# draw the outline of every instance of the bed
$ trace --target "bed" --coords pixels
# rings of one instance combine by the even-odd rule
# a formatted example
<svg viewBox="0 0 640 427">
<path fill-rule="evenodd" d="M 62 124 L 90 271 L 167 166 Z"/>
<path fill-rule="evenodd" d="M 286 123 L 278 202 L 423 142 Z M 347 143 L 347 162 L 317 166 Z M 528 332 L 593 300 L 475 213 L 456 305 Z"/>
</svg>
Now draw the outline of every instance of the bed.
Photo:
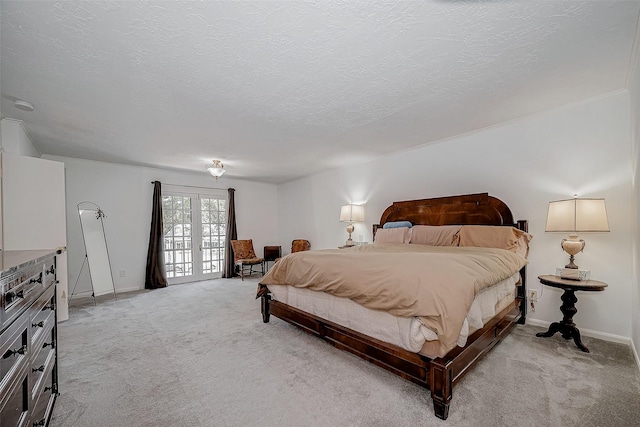
<svg viewBox="0 0 640 427">
<path fill-rule="evenodd" d="M 521 260 L 523 254 L 515 255 L 503 249 L 458 248 L 442 248 L 425 245 L 377 243 L 363 247 L 295 254 L 285 257 L 262 279 L 258 288 L 263 320 L 266 324 L 273 315 L 385 369 L 430 390 L 436 416 L 445 420 L 448 416 L 453 387 L 489 350 L 503 339 L 517 323 L 524 324 L 526 312 L 526 260 Z M 479 274 L 471 297 L 466 296 L 444 308 L 452 313 L 468 310 L 478 301 L 478 296 L 500 286 L 508 291 L 497 292 L 494 302 L 484 305 L 495 306 L 496 313 L 481 313 L 482 324 L 470 327 L 469 313 L 462 320 L 449 314 L 422 318 L 414 314 L 444 304 L 428 302 L 440 298 L 440 294 L 427 294 L 387 311 L 388 300 L 402 299 L 393 294 L 396 284 L 385 285 L 392 279 L 376 276 L 384 268 L 385 259 L 394 264 L 400 264 L 421 282 L 432 275 L 442 281 L 444 276 L 434 273 L 426 257 L 435 257 L 440 260 L 458 257 L 458 252 L 465 252 L 464 257 L 483 257 L 497 264 L 518 262 L 517 268 L 513 265 L 499 277 L 493 273 L 492 283 L 481 277 L 481 272 L 470 271 L 464 274 Z M 406 220 L 415 226 L 466 226 L 500 226 L 500 233 L 508 227 L 527 233 L 527 221 L 514 221 L 509 207 L 502 201 L 485 193 L 468 195 L 395 202 L 384 211 L 378 224 L 373 226 L 375 235 L 379 228 Z M 350 291 L 327 296 L 341 283 L 353 280 L 354 275 L 362 275 L 375 292 L 376 298 L 364 297 Z M 376 326 L 373 331 L 367 327 L 389 322 L 403 323 L 413 336 L 392 338 Z M 415 331 L 424 326 L 437 331 L 437 340 L 426 338 L 424 344 L 411 342 L 416 335 Z M 316 271 L 310 280 L 316 288 L 299 288 L 305 280 L 293 274 L 297 269 Z M 361 311 L 366 326 L 339 313 L 354 313 L 357 318 Z M 453 277 L 446 287 L 465 293 Z M 423 291 L 423 283 L 409 289 L 414 294 Z M 378 271 L 364 266 L 378 264 L 382 266 Z M 450 317 L 456 320 L 451 324 L 441 322 Z M 482 232 L 489 232 L 494 227 L 482 227 Z M 367 258 L 370 264 L 355 262 Z M 423 252 L 436 253 L 424 256 Z M 477 264 L 476 258 L 469 264 Z M 467 270 L 464 264 L 459 270 Z M 457 269 L 448 266 L 447 271 Z M 401 281 L 409 282 L 404 276 Z"/>
</svg>

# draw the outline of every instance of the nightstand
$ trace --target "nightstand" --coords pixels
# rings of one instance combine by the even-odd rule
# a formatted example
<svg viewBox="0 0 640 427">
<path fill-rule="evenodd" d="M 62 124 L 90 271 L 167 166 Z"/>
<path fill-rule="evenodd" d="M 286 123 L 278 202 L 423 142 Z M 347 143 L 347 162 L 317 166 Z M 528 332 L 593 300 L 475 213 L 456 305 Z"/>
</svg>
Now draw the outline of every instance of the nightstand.
<svg viewBox="0 0 640 427">
<path fill-rule="evenodd" d="M 551 324 L 547 332 L 536 333 L 536 337 L 551 337 L 557 332 L 561 333 L 563 338 L 567 340 L 572 338 L 578 348 L 584 352 L 589 352 L 588 348 L 582 344 L 580 333 L 578 329 L 573 322 L 573 317 L 577 312 L 575 305 L 577 301 L 575 294 L 576 291 L 604 291 L 608 285 L 606 283 L 594 280 L 580 281 L 565 279 L 555 275 L 541 275 L 538 278 L 542 284 L 553 287 L 563 289 L 564 292 L 561 298 L 562 302 L 560 309 L 563 314 L 563 320 L 559 322 L 555 322 Z"/>
<path fill-rule="evenodd" d="M 353 247 L 358 246 L 365 246 L 369 244 L 368 242 L 358 242 L 352 245 L 346 245 L 340 246 L 337 248 L 341 249 Z"/>
<path fill-rule="evenodd" d="M 264 258 L 267 271 L 268 271 L 269 265 L 268 267 L 268 262 L 274 262 L 279 258 L 281 257 L 281 246 L 264 246 L 263 252 L 263 256 Z"/>
</svg>

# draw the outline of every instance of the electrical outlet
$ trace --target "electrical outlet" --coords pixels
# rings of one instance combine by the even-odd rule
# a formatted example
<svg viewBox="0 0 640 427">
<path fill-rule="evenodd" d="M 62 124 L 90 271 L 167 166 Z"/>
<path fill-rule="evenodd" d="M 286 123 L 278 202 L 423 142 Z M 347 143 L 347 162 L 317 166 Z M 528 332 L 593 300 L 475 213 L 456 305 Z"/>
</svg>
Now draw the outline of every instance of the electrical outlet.
<svg viewBox="0 0 640 427">
<path fill-rule="evenodd" d="M 126 277 L 126 271 L 124 270 L 120 270 L 119 273 L 119 277 L 122 277 L 120 278 Z"/>
<path fill-rule="evenodd" d="M 538 290 L 534 289 L 530 289 L 529 292 L 529 300 L 530 310 L 531 312 L 535 312 L 535 302 L 537 302 L 538 298 Z"/>
</svg>

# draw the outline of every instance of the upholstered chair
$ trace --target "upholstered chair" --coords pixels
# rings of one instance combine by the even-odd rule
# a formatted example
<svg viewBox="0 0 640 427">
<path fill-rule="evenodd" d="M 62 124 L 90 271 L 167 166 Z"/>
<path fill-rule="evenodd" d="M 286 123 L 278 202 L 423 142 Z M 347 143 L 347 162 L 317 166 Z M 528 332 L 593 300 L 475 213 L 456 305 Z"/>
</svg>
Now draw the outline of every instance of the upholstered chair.
<svg viewBox="0 0 640 427">
<path fill-rule="evenodd" d="M 307 240 L 301 239 L 297 239 L 292 241 L 291 252 L 292 253 L 303 251 L 308 251 L 310 248 L 310 242 Z"/>
<path fill-rule="evenodd" d="M 253 274 L 253 267 L 260 264 L 262 273 L 264 276 L 264 258 L 256 256 L 253 246 L 252 239 L 247 240 L 231 240 L 234 256 L 234 263 L 236 267 L 238 267 L 242 281 L 244 278 L 246 269 L 248 266 L 248 275 Z"/>
<path fill-rule="evenodd" d="M 292 241 L 291 249 L 291 253 L 306 251 L 310 250 L 310 243 L 308 240 L 302 239 L 296 239 Z M 275 261 L 276 263 L 281 258 L 276 258 Z"/>
</svg>

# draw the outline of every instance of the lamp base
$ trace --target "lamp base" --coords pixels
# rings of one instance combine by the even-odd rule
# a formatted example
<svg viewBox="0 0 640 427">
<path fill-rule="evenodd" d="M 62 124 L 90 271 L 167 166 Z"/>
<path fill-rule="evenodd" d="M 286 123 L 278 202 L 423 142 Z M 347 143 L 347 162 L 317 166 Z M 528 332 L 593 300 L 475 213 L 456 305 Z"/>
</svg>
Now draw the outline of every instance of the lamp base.
<svg viewBox="0 0 640 427">
<path fill-rule="evenodd" d="M 570 255 L 570 260 L 569 264 L 565 265 L 565 268 L 570 269 L 579 269 L 579 268 L 574 262 L 574 256 L 572 255 Z"/>
<path fill-rule="evenodd" d="M 583 250 L 585 246 L 584 240 L 578 238 L 578 236 L 574 234 L 570 234 L 569 239 L 563 239 L 561 245 L 563 249 L 566 253 L 570 255 L 570 262 L 564 267 L 571 269 L 576 269 L 580 268 L 574 263 L 574 256 Z"/>
<path fill-rule="evenodd" d="M 351 236 L 355 228 L 353 224 L 351 223 L 349 223 L 349 224 L 346 229 L 346 230 L 348 233 L 348 238 L 345 246 L 353 246 L 355 245 L 353 241 Z"/>
</svg>

